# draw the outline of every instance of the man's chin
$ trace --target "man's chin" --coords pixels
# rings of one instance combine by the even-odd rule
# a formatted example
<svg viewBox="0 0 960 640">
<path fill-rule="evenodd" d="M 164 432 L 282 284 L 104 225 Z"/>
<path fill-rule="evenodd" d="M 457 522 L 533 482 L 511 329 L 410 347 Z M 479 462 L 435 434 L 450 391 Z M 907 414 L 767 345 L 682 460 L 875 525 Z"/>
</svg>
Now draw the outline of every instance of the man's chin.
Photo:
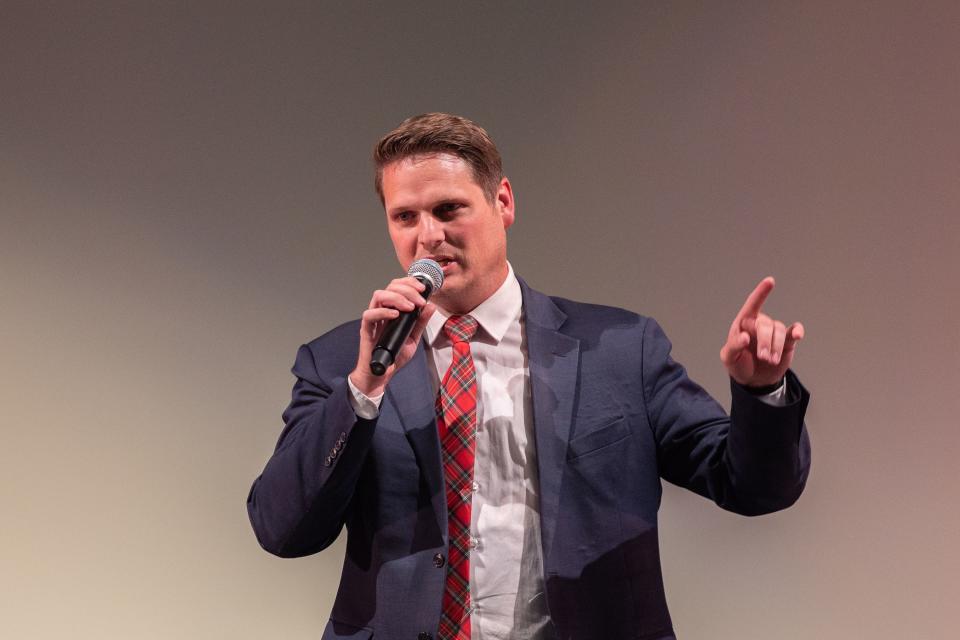
<svg viewBox="0 0 960 640">
<path fill-rule="evenodd" d="M 456 277 L 449 280 L 445 280 L 440 291 L 431 296 L 430 301 L 442 308 L 451 312 L 455 312 L 463 308 L 465 301 L 464 299 L 466 292 Z"/>
<path fill-rule="evenodd" d="M 463 287 L 463 279 L 461 274 L 455 271 L 453 272 L 448 272 L 444 269 L 444 280 L 438 295 L 449 295 L 455 291 L 462 291 Z"/>
<path fill-rule="evenodd" d="M 430 297 L 430 301 L 444 308 L 448 305 L 456 301 L 458 297 L 458 293 L 454 287 L 448 287 L 448 282 L 445 281 L 441 290 L 435 293 Z"/>
</svg>

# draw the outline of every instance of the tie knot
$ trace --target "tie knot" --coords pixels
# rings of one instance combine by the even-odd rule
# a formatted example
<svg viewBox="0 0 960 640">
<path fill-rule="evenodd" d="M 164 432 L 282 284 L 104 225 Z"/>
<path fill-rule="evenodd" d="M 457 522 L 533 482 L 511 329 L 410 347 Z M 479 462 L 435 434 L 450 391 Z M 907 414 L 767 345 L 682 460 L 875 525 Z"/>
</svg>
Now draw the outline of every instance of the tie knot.
<svg viewBox="0 0 960 640">
<path fill-rule="evenodd" d="M 448 318 L 443 327 L 443 331 L 454 344 L 469 342 L 469 341 L 475 334 L 478 328 L 478 323 L 472 316 L 466 315 L 461 315 Z"/>
</svg>

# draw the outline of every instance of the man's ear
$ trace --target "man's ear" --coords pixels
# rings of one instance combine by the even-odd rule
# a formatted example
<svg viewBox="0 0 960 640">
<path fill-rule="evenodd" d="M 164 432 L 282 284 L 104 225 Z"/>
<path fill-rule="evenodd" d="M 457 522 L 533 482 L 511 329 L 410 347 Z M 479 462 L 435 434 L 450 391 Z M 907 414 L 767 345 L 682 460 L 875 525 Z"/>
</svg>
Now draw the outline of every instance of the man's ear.
<svg viewBox="0 0 960 640">
<path fill-rule="evenodd" d="M 515 202 L 512 187 L 507 177 L 502 177 L 496 196 L 496 206 L 504 225 L 504 229 L 508 228 L 513 224 L 515 217 Z"/>
</svg>

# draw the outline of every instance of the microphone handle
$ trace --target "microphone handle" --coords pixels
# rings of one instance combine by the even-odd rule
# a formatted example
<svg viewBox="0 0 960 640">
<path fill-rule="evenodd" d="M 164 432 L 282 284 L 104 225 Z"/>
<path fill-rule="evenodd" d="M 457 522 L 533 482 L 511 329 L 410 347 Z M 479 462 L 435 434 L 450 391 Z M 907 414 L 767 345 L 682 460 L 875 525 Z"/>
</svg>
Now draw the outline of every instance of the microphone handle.
<svg viewBox="0 0 960 640">
<path fill-rule="evenodd" d="M 370 371 L 377 376 L 382 376 L 393 362 L 396 356 L 421 314 L 421 308 L 417 307 L 413 311 L 400 313 L 398 317 L 388 323 L 373 352 L 370 363 Z M 420 281 L 426 285 L 425 291 L 421 294 L 426 301 L 432 291 L 432 283 L 426 278 L 415 276 Z"/>
</svg>

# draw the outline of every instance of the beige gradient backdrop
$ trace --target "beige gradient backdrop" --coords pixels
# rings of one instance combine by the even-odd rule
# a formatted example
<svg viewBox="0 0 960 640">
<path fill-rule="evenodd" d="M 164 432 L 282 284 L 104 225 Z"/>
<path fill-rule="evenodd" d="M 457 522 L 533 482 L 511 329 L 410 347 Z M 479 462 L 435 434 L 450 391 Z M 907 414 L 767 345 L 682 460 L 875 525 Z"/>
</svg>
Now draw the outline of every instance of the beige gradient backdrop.
<svg viewBox="0 0 960 640">
<path fill-rule="evenodd" d="M 463 113 L 486 125 L 501 146 L 518 198 L 518 220 L 509 237 L 513 263 L 532 285 L 553 294 L 626 307 L 659 318 L 692 374 L 726 403 L 730 395 L 717 354 L 730 320 L 755 282 L 770 272 L 779 279 L 769 307 L 775 314 L 808 326 L 795 368 L 814 393 L 808 420 L 815 455 L 807 492 L 792 510 L 758 519 L 736 517 L 672 486 L 665 489 L 661 529 L 668 600 L 682 639 L 956 638 L 960 526 L 958 503 L 960 340 L 957 282 L 960 272 L 960 8 L 953 2 L 636 3 L 590 7 L 585 3 L 436 3 L 335 6 L 331 3 L 48 3 L 0 2 L 0 504 L 0 638 L 318 639 L 338 581 L 343 540 L 323 554 L 300 560 L 279 560 L 260 551 L 247 522 L 243 500 L 275 444 L 293 380 L 288 371 L 299 344 L 358 314 L 374 290 L 398 271 L 370 183 L 369 147 L 404 116 L 435 109 Z"/>
</svg>

